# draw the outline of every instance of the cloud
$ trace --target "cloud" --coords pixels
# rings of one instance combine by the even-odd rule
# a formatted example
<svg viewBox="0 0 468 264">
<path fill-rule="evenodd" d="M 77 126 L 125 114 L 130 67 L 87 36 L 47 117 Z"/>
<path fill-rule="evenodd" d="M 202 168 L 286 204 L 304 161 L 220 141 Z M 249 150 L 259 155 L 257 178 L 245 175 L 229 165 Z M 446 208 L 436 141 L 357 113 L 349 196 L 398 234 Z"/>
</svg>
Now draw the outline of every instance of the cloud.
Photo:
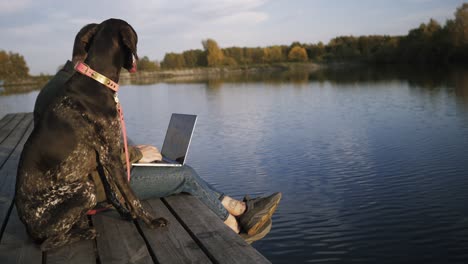
<svg viewBox="0 0 468 264">
<path fill-rule="evenodd" d="M 444 23 L 446 19 L 450 18 L 454 18 L 453 17 L 454 10 L 450 7 L 444 7 L 442 8 L 436 8 L 428 10 L 425 10 L 404 16 L 398 20 L 402 23 L 412 23 L 415 27 L 419 25 L 419 23 L 424 23 L 428 22 L 430 18 L 436 19 L 439 23 Z"/>
<path fill-rule="evenodd" d="M 217 20 L 222 24 L 237 25 L 242 24 L 246 24 L 259 23 L 264 21 L 268 19 L 268 15 L 266 13 L 260 12 L 243 12 L 235 14 L 229 16 L 225 16 Z"/>
<path fill-rule="evenodd" d="M 33 74 L 40 72 L 54 72 L 58 64 L 62 64 L 67 57 L 58 57 L 62 54 L 69 55 L 73 42 L 73 38 L 80 28 L 89 23 L 98 23 L 111 17 L 124 19 L 132 25 L 139 34 L 141 51 L 154 59 L 162 59 L 164 53 L 174 49 L 178 52 L 190 48 L 201 48 L 200 41 L 208 37 L 212 37 L 222 43 L 228 39 L 238 36 L 246 36 L 244 31 L 248 31 L 252 27 L 269 19 L 269 15 L 261 8 L 271 0 L 157 0 L 152 1 L 140 0 L 127 1 L 119 0 L 108 0 L 98 1 L 92 0 L 70 1 L 44 0 L 40 1 L 24 0 L 15 0 L 0 2 L 0 13 L 4 14 L 0 21 L 0 32 L 5 39 L 1 48 L 24 54 Z M 43 51 L 38 55 L 38 49 Z M 94 8 L 84 8 L 90 6 Z"/>
<path fill-rule="evenodd" d="M 30 5 L 32 1 L 30 0 L 16 0 L 12 1 L 4 1 L 0 2 L 0 14 L 13 14 L 22 11 L 30 6 Z"/>
</svg>

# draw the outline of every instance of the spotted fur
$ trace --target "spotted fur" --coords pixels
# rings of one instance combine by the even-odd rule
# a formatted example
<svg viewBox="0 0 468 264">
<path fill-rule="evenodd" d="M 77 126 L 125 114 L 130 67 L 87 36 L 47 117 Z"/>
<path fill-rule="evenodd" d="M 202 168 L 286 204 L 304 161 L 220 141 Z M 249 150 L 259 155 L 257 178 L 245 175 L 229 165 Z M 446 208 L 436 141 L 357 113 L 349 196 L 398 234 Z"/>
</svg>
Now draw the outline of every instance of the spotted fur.
<svg viewBox="0 0 468 264">
<path fill-rule="evenodd" d="M 107 199 L 124 218 L 131 219 L 141 218 L 150 228 L 165 226 L 168 222 L 162 218 L 155 218 L 144 209 L 127 182 L 125 169 L 120 158 L 122 147 L 120 129 L 113 92 L 101 84 L 85 76 L 76 73 L 65 83 L 61 93 L 53 100 L 39 120 L 35 120 L 35 127 L 24 147 L 19 163 L 16 186 L 16 205 L 20 218 L 25 225 L 30 236 L 41 245 L 42 250 L 48 250 L 83 239 L 94 239 L 97 232 L 88 226 L 86 213 L 96 205 L 96 184 L 90 175 L 97 170 L 105 190 Z M 132 57 L 136 55 L 137 36 L 133 28 L 124 21 L 110 18 L 97 26 L 93 39 L 89 44 L 86 63 L 99 72 L 118 82 L 121 67 L 130 68 Z"/>
</svg>

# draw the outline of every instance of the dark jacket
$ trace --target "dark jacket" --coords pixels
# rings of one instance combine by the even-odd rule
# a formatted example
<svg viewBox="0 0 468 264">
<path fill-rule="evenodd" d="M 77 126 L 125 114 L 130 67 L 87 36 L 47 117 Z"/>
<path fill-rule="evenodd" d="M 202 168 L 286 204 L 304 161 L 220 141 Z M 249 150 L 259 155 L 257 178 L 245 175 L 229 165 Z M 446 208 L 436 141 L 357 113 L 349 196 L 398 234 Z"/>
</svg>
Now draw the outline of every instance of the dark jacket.
<svg viewBox="0 0 468 264">
<path fill-rule="evenodd" d="M 44 86 L 37 96 L 34 108 L 34 125 L 36 126 L 41 119 L 42 115 L 47 108 L 56 97 L 60 95 L 61 89 L 64 83 L 68 81 L 75 72 L 73 63 L 71 61 L 67 61 L 63 68 Z M 96 171 L 91 175 L 95 183 L 97 194 L 97 199 L 99 203 L 106 200 L 104 189 L 97 171 Z M 130 163 L 134 163 L 139 161 L 142 157 L 142 154 L 139 149 L 138 149 L 129 145 Z M 121 160 L 125 167 L 125 155 L 122 150 Z"/>
</svg>

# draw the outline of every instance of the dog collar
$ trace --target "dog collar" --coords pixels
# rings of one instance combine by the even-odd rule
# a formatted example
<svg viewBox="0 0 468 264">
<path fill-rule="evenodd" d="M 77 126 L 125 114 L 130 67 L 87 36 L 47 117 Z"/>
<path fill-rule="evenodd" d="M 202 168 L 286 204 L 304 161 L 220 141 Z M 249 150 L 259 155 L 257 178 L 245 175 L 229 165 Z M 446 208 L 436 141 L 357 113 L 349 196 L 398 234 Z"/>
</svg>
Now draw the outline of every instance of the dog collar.
<svg viewBox="0 0 468 264">
<path fill-rule="evenodd" d="M 75 66 L 75 70 L 80 73 L 93 79 L 104 85 L 114 91 L 117 92 L 119 88 L 119 85 L 107 77 L 95 71 L 86 64 L 82 62 L 78 62 Z"/>
<path fill-rule="evenodd" d="M 110 89 L 116 92 L 114 95 L 114 99 L 116 103 L 117 111 L 119 116 L 124 144 L 124 149 L 126 162 L 127 176 L 128 181 L 130 181 L 130 176 L 131 176 L 129 155 L 126 128 L 122 109 L 119 101 L 117 92 L 118 92 L 119 85 L 105 76 L 97 72 L 92 69 L 86 64 L 82 62 L 78 62 L 75 66 L 75 70 L 80 73 L 93 79 L 104 85 Z"/>
</svg>

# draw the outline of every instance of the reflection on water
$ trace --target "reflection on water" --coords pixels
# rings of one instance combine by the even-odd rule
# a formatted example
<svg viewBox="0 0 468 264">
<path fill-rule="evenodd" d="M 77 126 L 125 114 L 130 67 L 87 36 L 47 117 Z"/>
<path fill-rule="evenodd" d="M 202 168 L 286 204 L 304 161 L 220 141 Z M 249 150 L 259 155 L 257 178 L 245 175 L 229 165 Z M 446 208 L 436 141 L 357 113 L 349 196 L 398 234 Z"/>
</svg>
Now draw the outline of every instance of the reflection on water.
<svg viewBox="0 0 468 264">
<path fill-rule="evenodd" d="M 161 83 L 143 86 L 130 85 L 122 87 L 120 97 L 124 108 L 130 136 L 138 143 L 151 143 L 160 147 L 172 112 L 191 113 L 199 116 L 187 162 L 195 168 L 203 178 L 225 193 L 240 198 L 246 193 L 256 195 L 279 191 L 283 191 L 283 199 L 273 219 L 273 229 L 267 237 L 253 245 L 274 263 L 466 263 L 468 259 L 468 177 L 468 153 L 468 82 L 466 71 L 461 69 L 432 71 L 400 69 L 338 69 L 303 73 L 271 73 L 254 76 L 233 77 L 187 83 Z M 31 111 L 36 93 L 0 96 L 0 117 L 8 112 Z"/>
</svg>

